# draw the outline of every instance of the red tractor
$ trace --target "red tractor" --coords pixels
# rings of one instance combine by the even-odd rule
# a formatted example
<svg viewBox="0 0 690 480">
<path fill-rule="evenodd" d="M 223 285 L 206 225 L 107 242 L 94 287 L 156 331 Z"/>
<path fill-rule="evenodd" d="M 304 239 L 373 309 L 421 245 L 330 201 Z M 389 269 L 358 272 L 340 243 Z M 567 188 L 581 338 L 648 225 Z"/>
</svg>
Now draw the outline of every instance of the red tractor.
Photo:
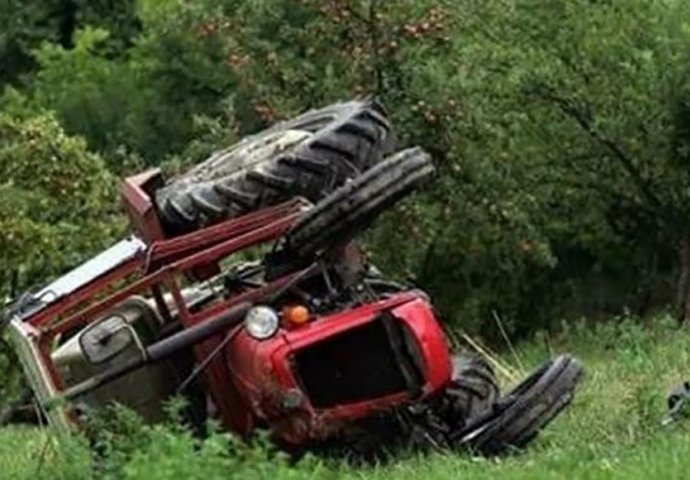
<svg viewBox="0 0 690 480">
<path fill-rule="evenodd" d="M 368 263 L 353 239 L 385 211 L 416 189 L 435 171 L 428 154 L 418 147 L 394 153 L 390 124 L 382 107 L 372 100 L 355 100 L 303 114 L 218 153 L 183 176 L 165 184 L 157 170 L 124 180 L 123 201 L 136 233 L 55 281 L 12 302 L 2 318 L 32 391 L 32 397 L 50 423 L 68 428 L 81 425 L 83 413 L 116 401 L 131 408 L 150 421 L 161 420 L 163 403 L 176 394 L 189 398 L 191 420 L 202 424 L 212 417 L 243 437 L 264 428 L 285 448 L 314 447 L 332 442 L 362 451 L 393 441 L 470 450 L 495 455 L 526 444 L 570 402 L 583 371 L 579 363 L 567 354 L 550 361 L 502 398 L 489 361 L 474 353 L 452 354 L 441 323 L 424 291 L 389 280 Z"/>
</svg>

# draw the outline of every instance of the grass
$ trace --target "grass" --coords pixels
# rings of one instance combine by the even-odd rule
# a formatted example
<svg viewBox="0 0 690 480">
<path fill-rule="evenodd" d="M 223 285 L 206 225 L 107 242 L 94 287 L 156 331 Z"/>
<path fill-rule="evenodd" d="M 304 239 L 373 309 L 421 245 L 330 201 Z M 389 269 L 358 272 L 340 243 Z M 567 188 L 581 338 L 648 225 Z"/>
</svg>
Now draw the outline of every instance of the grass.
<svg viewBox="0 0 690 480">
<path fill-rule="evenodd" d="M 582 358 L 587 370 L 587 377 L 573 405 L 536 440 L 526 452 L 501 459 L 485 459 L 453 454 L 404 455 L 384 465 L 357 468 L 331 461 L 309 458 L 295 466 L 284 459 L 267 459 L 266 450 L 244 447 L 225 435 L 214 435 L 200 447 L 185 432 L 159 427 L 132 434 L 143 439 L 125 449 L 108 459 L 111 469 L 94 466 L 88 450 L 80 440 L 29 429 L 11 429 L 0 431 L 0 478 L 93 478 L 95 471 L 100 477 L 133 479 L 198 478 L 208 480 L 215 478 L 280 479 L 286 478 L 402 480 L 471 478 L 475 480 L 502 478 L 511 479 L 608 479 L 687 478 L 690 470 L 690 419 L 667 428 L 660 425 L 665 412 L 665 400 L 669 390 L 690 376 L 690 331 L 679 330 L 669 318 L 661 317 L 643 323 L 622 317 L 596 326 L 582 324 L 566 329 L 557 339 L 540 336 L 517 347 L 517 354 L 524 365 L 536 366 L 553 352 L 569 351 Z M 508 353 L 504 359 L 514 366 L 519 363 Z"/>
<path fill-rule="evenodd" d="M 90 473 L 91 463 L 90 452 L 79 438 L 62 435 L 58 435 L 53 431 L 28 428 L 8 428 L 0 430 L 0 478 L 7 479 L 44 479 L 67 480 L 92 478 Z"/>
</svg>

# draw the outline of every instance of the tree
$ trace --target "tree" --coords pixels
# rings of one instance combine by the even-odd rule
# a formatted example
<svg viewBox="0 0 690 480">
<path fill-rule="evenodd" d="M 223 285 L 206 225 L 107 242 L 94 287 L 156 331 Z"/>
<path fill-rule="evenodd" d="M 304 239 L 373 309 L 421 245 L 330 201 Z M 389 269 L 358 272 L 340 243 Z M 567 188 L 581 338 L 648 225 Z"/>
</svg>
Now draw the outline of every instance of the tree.
<svg viewBox="0 0 690 480">
<path fill-rule="evenodd" d="M 230 115 L 223 101 L 233 83 L 233 78 L 217 41 L 199 36 L 197 24 L 189 19 L 184 11 L 150 25 L 151 33 L 137 38 L 125 57 L 112 56 L 111 34 L 106 30 L 88 27 L 75 33 L 73 46 L 69 48 L 53 43 L 45 43 L 34 52 L 39 68 L 30 88 L 19 92 L 25 98 L 19 102 L 5 94 L 4 102 L 6 110 L 17 111 L 17 103 L 22 104 L 20 110 L 46 109 L 54 112 L 69 134 L 81 135 L 86 139 L 90 149 L 104 153 L 114 171 L 121 173 L 127 170 L 121 160 L 134 153 L 150 164 L 160 163 L 167 155 L 181 151 L 199 132 L 193 118 L 200 116 L 220 118 Z"/>
<path fill-rule="evenodd" d="M 0 303 L 16 298 L 27 289 L 44 284 L 52 277 L 74 267 L 105 246 L 123 231 L 123 219 L 119 212 L 113 189 L 115 183 L 100 157 L 88 152 L 83 139 L 67 136 L 51 114 L 43 114 L 27 119 L 17 119 L 0 113 L 0 227 Z M 20 379 L 16 362 L 11 361 L 10 350 L 0 336 L 0 365 L 2 372 L 1 398 L 10 398 Z"/>
<path fill-rule="evenodd" d="M 136 13 L 142 31 L 114 55 L 110 35 L 101 29 L 82 28 L 70 44 L 46 43 L 35 53 L 40 66 L 30 87 L 4 96 L 4 109 L 29 117 L 34 110 L 52 109 L 69 134 L 81 134 L 118 174 L 130 168 L 121 161 L 134 153 L 153 166 L 174 155 L 177 166 L 201 158 L 206 151 L 306 109 L 357 95 L 378 95 L 389 106 L 401 145 L 421 144 L 433 154 L 440 174 L 435 186 L 387 217 L 368 238 L 377 263 L 401 276 L 413 275 L 434 297 L 446 315 L 459 321 L 488 324 L 497 315 L 522 332 L 549 325 L 554 317 L 632 307 L 644 310 L 660 284 L 668 298 L 664 277 L 677 274 L 678 308 L 690 315 L 690 231 L 687 214 L 690 103 L 687 98 L 688 7 L 682 1 L 477 0 L 281 0 L 223 1 L 141 0 Z M 401 241 L 397 227 L 403 222 L 411 227 Z"/>
<path fill-rule="evenodd" d="M 687 207 L 690 182 L 688 163 L 687 109 L 690 32 L 690 10 L 685 2 L 614 1 L 598 2 L 582 0 L 571 2 L 526 2 L 517 4 L 509 11 L 494 17 L 503 28 L 487 32 L 487 48 L 503 53 L 495 71 L 505 80 L 496 84 L 513 84 L 522 104 L 524 119 L 514 133 L 536 148 L 535 153 L 548 160 L 549 176 L 560 181 L 565 191 L 576 189 L 598 199 L 602 227 L 612 231 L 611 238 L 628 249 L 630 259 L 639 251 L 668 260 L 675 249 L 679 275 L 677 302 L 680 318 L 690 317 L 690 226 Z M 609 253 L 603 249 L 595 254 L 603 258 Z"/>
<path fill-rule="evenodd" d="M 139 28 L 139 23 L 132 0 L 115 2 L 74 0 L 33 0 L 27 1 L 3 0 L 0 4 L 0 67 L 0 85 L 7 83 L 27 83 L 27 79 L 21 80 L 23 75 L 31 74 L 37 66 L 31 52 L 45 42 L 53 42 L 65 48 L 72 48 L 74 31 L 87 25 L 104 28 L 111 32 L 109 47 L 111 54 L 119 53 L 127 47 Z"/>
<path fill-rule="evenodd" d="M 17 82 L 20 75 L 29 71 L 35 67 L 35 63 L 31 55 L 31 50 L 39 45 L 43 41 L 59 41 L 59 18 L 53 15 L 53 2 L 49 0 L 41 0 L 30 2 L 11 0 L 3 0 L 1 4 L 0 13 L 0 85 L 11 82 Z"/>
<path fill-rule="evenodd" d="M 3 114 L 0 118 L 0 194 L 3 200 L 0 204 L 0 230 L 4 233 L 0 238 L 0 294 L 2 298 L 15 297 L 27 288 L 47 281 L 49 277 L 76 265 L 109 243 L 124 227 L 113 190 L 115 182 L 100 157 L 88 152 L 82 139 L 65 135 L 53 115 L 45 114 L 25 120 L 18 120 Z"/>
</svg>

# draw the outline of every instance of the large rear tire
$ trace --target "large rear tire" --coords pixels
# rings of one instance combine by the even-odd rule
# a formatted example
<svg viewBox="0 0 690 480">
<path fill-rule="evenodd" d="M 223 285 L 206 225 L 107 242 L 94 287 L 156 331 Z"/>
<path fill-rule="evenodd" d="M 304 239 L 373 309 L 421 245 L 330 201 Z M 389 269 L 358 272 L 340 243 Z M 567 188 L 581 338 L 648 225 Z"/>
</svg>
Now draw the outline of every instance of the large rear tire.
<svg viewBox="0 0 690 480">
<path fill-rule="evenodd" d="M 393 146 L 393 138 L 384 108 L 374 100 L 354 100 L 311 111 L 252 136 L 227 149 L 219 151 L 157 192 L 156 201 L 163 226 L 171 234 L 186 232 L 299 196 L 315 201 L 378 162 Z"/>
<path fill-rule="evenodd" d="M 583 376 L 583 368 L 579 361 L 568 355 L 562 355 L 546 363 L 521 383 L 509 394 L 497 402 L 490 411 L 474 419 L 452 439 L 454 445 L 488 456 L 504 454 L 524 447 L 572 401 L 577 386 Z"/>
</svg>

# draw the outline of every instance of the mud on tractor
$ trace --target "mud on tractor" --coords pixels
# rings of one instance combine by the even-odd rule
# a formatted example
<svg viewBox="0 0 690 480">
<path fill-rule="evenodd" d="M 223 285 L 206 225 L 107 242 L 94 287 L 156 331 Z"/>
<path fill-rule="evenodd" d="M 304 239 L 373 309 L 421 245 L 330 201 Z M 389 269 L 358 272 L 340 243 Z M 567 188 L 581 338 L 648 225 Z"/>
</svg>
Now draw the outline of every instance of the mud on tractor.
<svg viewBox="0 0 690 480">
<path fill-rule="evenodd" d="M 245 438 L 257 429 L 268 429 L 276 442 L 288 448 L 313 447 L 332 441 L 362 451 L 391 441 L 470 450 L 491 456 L 524 446 L 570 402 L 583 371 L 578 361 L 567 354 L 552 359 L 503 397 L 489 361 L 475 352 L 451 353 L 445 330 L 426 293 L 413 286 L 391 281 L 367 261 L 354 239 L 383 213 L 431 178 L 434 169 L 429 155 L 418 147 L 395 152 L 391 126 L 383 107 L 373 100 L 354 100 L 307 112 L 219 152 L 181 176 L 166 183 L 157 169 L 123 180 L 122 199 L 133 225 L 133 235 L 40 289 L 23 295 L 7 307 L 1 320 L 23 366 L 33 400 L 52 426 L 79 428 L 85 412 L 116 402 L 135 410 L 148 422 L 162 419 L 164 401 L 178 394 L 189 398 L 191 420 L 200 424 L 211 418 Z"/>
</svg>

